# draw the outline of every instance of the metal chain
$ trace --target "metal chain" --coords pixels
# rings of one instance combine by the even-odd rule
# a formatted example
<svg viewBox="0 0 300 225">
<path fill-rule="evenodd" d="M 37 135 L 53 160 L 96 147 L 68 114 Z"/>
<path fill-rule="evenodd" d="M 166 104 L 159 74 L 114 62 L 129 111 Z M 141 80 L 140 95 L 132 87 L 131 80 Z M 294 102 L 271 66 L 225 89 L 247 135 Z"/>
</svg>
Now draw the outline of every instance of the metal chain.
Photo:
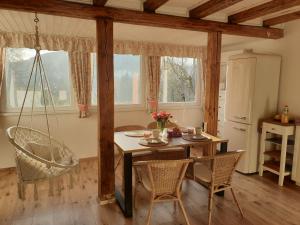
<svg viewBox="0 0 300 225">
<path fill-rule="evenodd" d="M 41 49 L 40 42 L 39 31 L 38 22 L 39 24 L 39 19 L 36 11 L 35 13 L 35 20 L 34 18 L 35 26 L 35 40 L 36 38 L 35 43 L 35 47 L 36 51 L 40 51 Z"/>
</svg>

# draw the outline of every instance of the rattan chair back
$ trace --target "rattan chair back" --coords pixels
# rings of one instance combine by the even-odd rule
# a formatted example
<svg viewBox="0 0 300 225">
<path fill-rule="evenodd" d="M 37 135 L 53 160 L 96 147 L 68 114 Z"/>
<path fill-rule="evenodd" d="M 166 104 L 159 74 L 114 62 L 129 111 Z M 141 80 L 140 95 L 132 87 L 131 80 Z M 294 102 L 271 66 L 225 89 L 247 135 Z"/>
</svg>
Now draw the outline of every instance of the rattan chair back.
<svg viewBox="0 0 300 225">
<path fill-rule="evenodd" d="M 171 195 L 176 196 L 178 191 L 180 187 L 188 165 L 193 160 L 185 159 L 179 160 L 156 160 L 141 162 L 136 162 L 147 169 L 147 174 L 150 180 L 151 190 L 156 197 L 164 195 Z"/>
<path fill-rule="evenodd" d="M 114 131 L 117 132 L 130 131 L 139 130 L 143 130 L 147 129 L 143 126 L 139 125 L 124 125 L 126 126 L 121 126 L 114 128 Z"/>
<path fill-rule="evenodd" d="M 237 151 L 233 152 L 230 152 L 222 154 L 217 155 L 214 157 L 213 164 L 213 169 L 212 174 L 213 178 L 212 178 L 214 187 L 215 186 L 226 185 L 230 185 L 232 180 L 232 175 L 243 152 L 244 151 Z"/>
</svg>

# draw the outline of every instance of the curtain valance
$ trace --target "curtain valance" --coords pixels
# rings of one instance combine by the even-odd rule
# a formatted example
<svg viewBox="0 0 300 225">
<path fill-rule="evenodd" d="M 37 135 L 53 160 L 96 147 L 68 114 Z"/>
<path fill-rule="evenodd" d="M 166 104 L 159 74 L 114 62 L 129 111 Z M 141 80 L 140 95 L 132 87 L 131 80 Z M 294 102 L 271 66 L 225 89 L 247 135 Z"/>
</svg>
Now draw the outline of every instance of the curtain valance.
<svg viewBox="0 0 300 225">
<path fill-rule="evenodd" d="M 114 52 L 118 54 L 134 54 L 138 55 L 159 56 L 173 56 L 182 57 L 205 58 L 206 51 L 206 47 L 167 44 L 147 42 L 130 41 L 118 40 L 114 40 Z M 43 49 L 51 50 L 53 51 L 62 50 L 70 52 L 96 52 L 96 38 L 86 38 L 74 37 L 58 35 L 45 35 L 41 34 L 40 37 L 40 42 Z M 10 47 L 19 48 L 34 48 L 35 42 L 35 38 L 34 34 L 21 33 L 3 32 L 0 31 L 0 48 Z"/>
<path fill-rule="evenodd" d="M 70 37 L 58 35 L 40 35 L 40 42 L 42 49 L 45 49 L 49 50 L 54 51 L 62 50 L 70 52 L 94 52 L 96 47 L 96 43 L 95 39 L 87 38 Z M 34 48 L 35 44 L 35 34 L 17 33 L 0 32 L 0 48 L 12 47 L 13 48 Z"/>
<path fill-rule="evenodd" d="M 114 49 L 115 53 L 122 54 L 133 54 L 153 56 L 170 56 L 198 58 L 205 58 L 206 52 L 206 47 L 191 46 L 183 45 L 166 44 L 160 43 L 145 42 L 129 41 L 121 41 L 117 40 L 115 41 L 114 42 Z"/>
</svg>

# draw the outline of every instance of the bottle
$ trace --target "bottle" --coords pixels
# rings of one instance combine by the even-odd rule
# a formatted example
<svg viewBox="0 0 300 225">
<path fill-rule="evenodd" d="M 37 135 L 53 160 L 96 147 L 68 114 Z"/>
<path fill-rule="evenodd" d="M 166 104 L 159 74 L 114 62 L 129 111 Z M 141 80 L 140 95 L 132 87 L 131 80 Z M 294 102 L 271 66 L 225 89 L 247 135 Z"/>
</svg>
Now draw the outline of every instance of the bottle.
<svg viewBox="0 0 300 225">
<path fill-rule="evenodd" d="M 281 117 L 281 123 L 286 123 L 284 124 L 288 123 L 289 123 L 289 121 L 288 110 L 289 112 L 288 107 L 286 104 L 283 109 L 283 111 Z"/>
</svg>

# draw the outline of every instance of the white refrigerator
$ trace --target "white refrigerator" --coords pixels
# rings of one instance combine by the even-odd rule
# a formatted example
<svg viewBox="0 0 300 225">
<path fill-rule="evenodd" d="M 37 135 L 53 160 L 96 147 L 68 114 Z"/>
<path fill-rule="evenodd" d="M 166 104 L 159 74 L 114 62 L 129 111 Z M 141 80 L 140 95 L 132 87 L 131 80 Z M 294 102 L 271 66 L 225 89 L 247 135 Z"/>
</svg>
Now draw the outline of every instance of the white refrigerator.
<svg viewBox="0 0 300 225">
<path fill-rule="evenodd" d="M 228 147 L 228 151 L 232 151 L 241 149 L 246 151 L 242 157 L 237 167 L 237 171 L 247 174 L 257 172 L 258 168 L 259 144 L 259 140 L 258 125 L 259 119 L 273 116 L 277 111 L 278 97 L 278 93 L 280 73 L 281 57 L 276 55 L 256 54 L 252 52 L 246 52 L 242 54 L 233 56 L 229 58 L 228 67 L 228 72 L 226 78 L 227 87 L 226 91 L 225 108 L 224 137 L 229 140 Z"/>
</svg>

